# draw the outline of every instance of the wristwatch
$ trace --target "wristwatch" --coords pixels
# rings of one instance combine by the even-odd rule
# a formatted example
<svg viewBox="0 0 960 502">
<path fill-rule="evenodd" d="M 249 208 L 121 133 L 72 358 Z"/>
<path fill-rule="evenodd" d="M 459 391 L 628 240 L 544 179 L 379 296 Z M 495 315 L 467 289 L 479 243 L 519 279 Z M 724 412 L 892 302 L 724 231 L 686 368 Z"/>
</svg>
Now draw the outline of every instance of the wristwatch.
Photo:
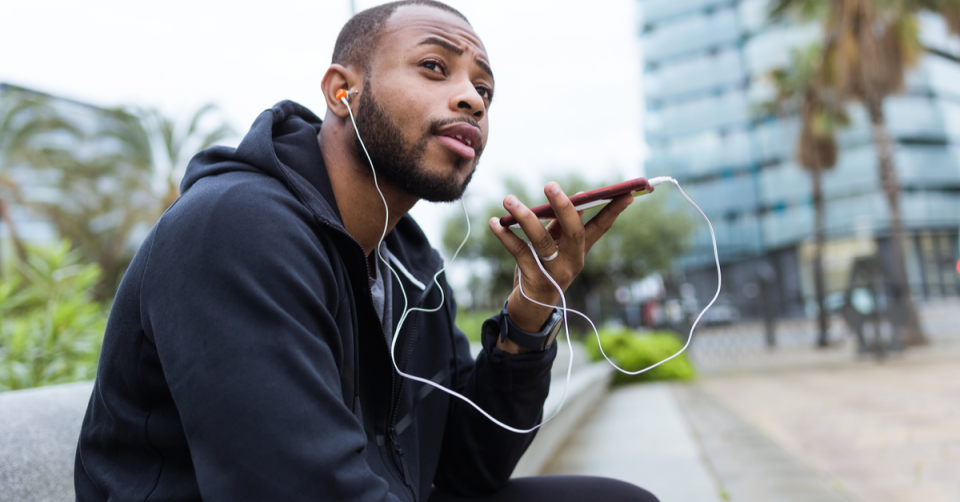
<svg viewBox="0 0 960 502">
<path fill-rule="evenodd" d="M 509 298 L 504 304 L 499 323 L 500 331 L 500 338 L 501 342 L 505 341 L 507 336 L 520 346 L 535 351 L 540 351 L 548 349 L 553 343 L 561 327 L 561 321 L 563 317 L 559 309 L 555 309 L 549 318 L 538 333 L 530 333 L 522 330 L 512 323 L 508 315 L 507 307 Z"/>
</svg>

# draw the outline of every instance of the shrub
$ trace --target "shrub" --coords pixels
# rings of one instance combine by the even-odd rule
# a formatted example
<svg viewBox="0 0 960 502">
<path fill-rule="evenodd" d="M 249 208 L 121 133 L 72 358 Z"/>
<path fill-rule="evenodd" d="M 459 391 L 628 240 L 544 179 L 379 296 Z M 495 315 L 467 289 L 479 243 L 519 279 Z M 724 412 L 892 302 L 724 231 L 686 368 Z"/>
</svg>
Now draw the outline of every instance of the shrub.
<svg viewBox="0 0 960 502">
<path fill-rule="evenodd" d="M 455 322 L 457 327 L 463 331 L 471 342 L 479 342 L 481 338 L 481 327 L 484 321 L 497 314 L 499 310 L 482 310 L 458 310 Z"/>
<path fill-rule="evenodd" d="M 647 332 L 641 333 L 626 329 L 601 329 L 599 334 L 605 353 L 619 366 L 628 371 L 635 371 L 649 366 L 669 357 L 679 351 L 684 344 L 673 332 Z M 695 378 L 695 371 L 685 352 L 668 362 L 638 375 L 627 375 L 616 370 L 613 385 L 644 381 L 665 380 L 689 380 Z M 585 344 L 592 360 L 603 360 L 596 336 L 588 336 Z"/>
<path fill-rule="evenodd" d="M 69 241 L 50 248 L 29 248 L 26 262 L 17 264 L 13 272 L 0 279 L 0 391 L 20 389 L 94 378 L 107 319 L 107 309 L 93 300 L 93 291 L 100 278 L 99 265 L 82 263 L 79 251 L 70 251 Z"/>
</svg>

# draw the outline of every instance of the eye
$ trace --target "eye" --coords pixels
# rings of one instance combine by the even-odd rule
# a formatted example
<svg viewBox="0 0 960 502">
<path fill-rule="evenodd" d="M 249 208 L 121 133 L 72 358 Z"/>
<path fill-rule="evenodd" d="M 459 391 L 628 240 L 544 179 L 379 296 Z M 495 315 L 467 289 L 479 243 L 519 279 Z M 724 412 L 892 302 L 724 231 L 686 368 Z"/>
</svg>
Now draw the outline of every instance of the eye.
<svg viewBox="0 0 960 502">
<path fill-rule="evenodd" d="M 443 65 L 439 62 L 431 60 L 429 60 L 422 63 L 421 66 L 431 71 L 436 72 L 441 74 L 445 74 L 445 69 Z"/>
<path fill-rule="evenodd" d="M 482 98 L 487 100 L 491 102 L 493 93 L 491 89 L 483 86 L 477 86 L 476 89 L 478 93 Z"/>
</svg>

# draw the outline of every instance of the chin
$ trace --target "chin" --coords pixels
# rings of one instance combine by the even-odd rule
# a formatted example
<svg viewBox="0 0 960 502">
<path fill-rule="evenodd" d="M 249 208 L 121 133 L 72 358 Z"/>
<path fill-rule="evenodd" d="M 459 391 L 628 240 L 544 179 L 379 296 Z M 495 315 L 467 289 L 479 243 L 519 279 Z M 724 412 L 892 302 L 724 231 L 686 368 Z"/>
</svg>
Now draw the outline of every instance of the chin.
<svg viewBox="0 0 960 502">
<path fill-rule="evenodd" d="M 431 177 L 435 179 L 446 179 L 453 183 L 462 183 L 467 182 L 476 170 L 478 157 L 470 160 L 460 156 L 447 154 L 433 162 L 426 163 L 426 173 Z"/>
<path fill-rule="evenodd" d="M 470 166 L 469 172 L 459 173 L 451 173 L 453 176 L 426 176 L 421 178 L 416 190 L 419 198 L 430 202 L 441 203 L 454 202 L 461 199 L 472 178 L 476 167 Z"/>
</svg>

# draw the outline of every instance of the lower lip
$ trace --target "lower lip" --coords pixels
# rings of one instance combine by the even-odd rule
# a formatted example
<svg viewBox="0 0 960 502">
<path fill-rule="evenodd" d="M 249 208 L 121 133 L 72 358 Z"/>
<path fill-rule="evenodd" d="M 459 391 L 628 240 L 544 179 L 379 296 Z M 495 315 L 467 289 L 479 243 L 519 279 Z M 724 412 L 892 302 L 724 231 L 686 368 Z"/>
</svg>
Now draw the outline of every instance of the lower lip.
<svg viewBox="0 0 960 502">
<path fill-rule="evenodd" d="M 449 148 L 462 157 L 469 159 L 473 159 L 476 154 L 475 150 L 471 147 L 454 138 L 447 136 L 437 136 L 438 139 Z"/>
</svg>

